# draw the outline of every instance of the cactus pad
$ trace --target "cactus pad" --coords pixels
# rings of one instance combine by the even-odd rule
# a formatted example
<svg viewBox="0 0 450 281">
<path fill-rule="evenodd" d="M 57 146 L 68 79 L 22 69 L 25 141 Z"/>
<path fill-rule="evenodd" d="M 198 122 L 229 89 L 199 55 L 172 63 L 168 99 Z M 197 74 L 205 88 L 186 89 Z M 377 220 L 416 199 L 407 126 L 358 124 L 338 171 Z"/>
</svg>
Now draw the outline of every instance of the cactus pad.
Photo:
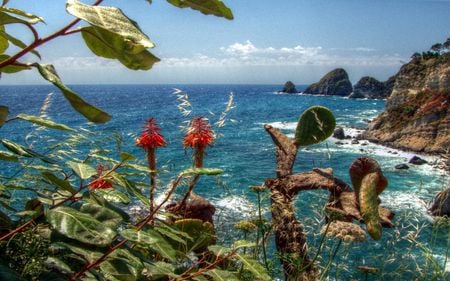
<svg viewBox="0 0 450 281">
<path fill-rule="evenodd" d="M 326 139 L 331 136 L 335 128 L 336 123 L 335 118 L 331 111 L 328 108 L 320 106 L 313 106 L 304 111 L 300 118 L 296 129 L 295 138 L 295 142 L 297 146 L 305 146 L 318 143 Z"/>
<path fill-rule="evenodd" d="M 379 240 L 381 237 L 381 220 L 379 214 L 379 207 L 377 190 L 376 188 L 380 179 L 378 174 L 374 172 L 368 174 L 362 179 L 360 193 L 359 192 L 360 208 L 360 212 L 367 226 L 367 229 L 371 237 L 375 240 Z"/>
</svg>

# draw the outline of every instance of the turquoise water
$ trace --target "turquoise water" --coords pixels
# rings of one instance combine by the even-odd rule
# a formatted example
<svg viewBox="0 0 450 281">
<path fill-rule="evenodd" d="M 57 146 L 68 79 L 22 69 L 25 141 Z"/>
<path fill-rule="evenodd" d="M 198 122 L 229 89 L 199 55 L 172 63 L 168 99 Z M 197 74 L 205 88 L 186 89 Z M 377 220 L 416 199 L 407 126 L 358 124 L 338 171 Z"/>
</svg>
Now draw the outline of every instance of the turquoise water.
<svg viewBox="0 0 450 281">
<path fill-rule="evenodd" d="M 176 87 L 186 92 L 193 107 L 191 117 L 200 116 L 208 117 L 212 123 L 216 122 L 227 103 L 230 93 L 234 94 L 234 108 L 227 116 L 226 125 L 216 131 L 222 135 L 209 150 L 204 166 L 222 168 L 226 172 L 218 179 L 201 179 L 195 191 L 217 205 L 216 223 L 225 243 L 237 235 L 231 226 L 235 221 L 255 215 L 255 196 L 247 189 L 251 185 L 263 184 L 264 180 L 275 175 L 275 164 L 274 147 L 269 136 L 264 132 L 263 125 L 267 123 L 279 128 L 288 134 L 292 134 L 301 111 L 313 105 L 322 105 L 331 109 L 336 116 L 338 125 L 343 126 L 348 134 L 357 134 L 356 128 L 366 128 L 368 119 L 372 119 L 383 110 L 385 102 L 370 100 L 351 100 L 339 97 L 275 94 L 282 87 L 274 85 L 74 85 L 73 89 L 90 102 L 102 108 L 114 117 L 111 121 L 103 125 L 86 124 L 85 120 L 68 106 L 57 90 L 50 86 L 0 86 L 0 104 L 10 106 L 11 115 L 19 113 L 37 114 L 47 94 L 54 92 L 47 114 L 55 120 L 76 128 L 81 127 L 109 134 L 120 133 L 123 137 L 123 149 L 144 158 L 143 152 L 134 145 L 134 139 L 140 133 L 144 120 L 154 116 L 162 128 L 162 133 L 168 142 L 168 147 L 158 150 L 158 161 L 165 172 L 161 174 L 161 181 L 166 182 L 191 163 L 191 153 L 183 149 L 181 142 L 183 134 L 178 127 L 189 118 L 181 115 L 177 107 L 179 102 L 173 92 Z M 413 166 L 408 170 L 400 171 L 394 169 L 395 164 L 404 163 L 413 155 L 372 144 L 360 145 L 335 145 L 336 139 L 330 138 L 326 142 L 300 150 L 296 162 L 295 171 L 306 171 L 316 167 L 332 167 L 336 176 L 349 182 L 348 167 L 356 157 L 371 156 L 379 162 L 389 182 L 388 188 L 381 196 L 382 204 L 392 209 L 396 214 L 394 221 L 397 227 L 393 229 L 385 229 L 381 240 L 341 246 L 338 257 L 332 264 L 332 276 L 340 280 L 352 278 L 362 279 L 363 275 L 355 270 L 355 266 L 364 265 L 379 267 L 382 273 L 371 278 L 387 280 L 409 280 L 420 276 L 415 263 L 424 266 L 426 261 L 421 251 L 405 238 L 408 234 L 413 235 L 417 225 L 420 231 L 415 239 L 434 249 L 430 255 L 442 265 L 448 248 L 447 229 L 439 230 L 434 229 L 426 212 L 426 203 L 449 182 L 442 171 L 434 169 L 429 165 Z M 313 253 L 320 238 L 319 231 L 323 224 L 320 213 L 327 200 L 327 193 L 318 191 L 303 193 L 296 201 L 299 216 L 309 232 L 309 239 Z M 50 139 L 43 139 L 42 135 L 30 134 L 25 142 L 24 137 L 34 128 L 25 122 L 15 122 L 5 125 L 0 131 L 0 137 L 32 145 L 38 150 L 53 142 L 64 139 L 67 135 L 51 132 Z M 328 239 L 321 264 L 325 265 L 334 241 Z M 12 175 L 16 170 L 2 165 L 2 175 Z M 116 144 L 112 141 L 104 143 L 106 147 L 114 148 Z M 268 207 L 267 195 L 263 203 Z M 428 156 L 429 161 L 436 160 Z"/>
</svg>

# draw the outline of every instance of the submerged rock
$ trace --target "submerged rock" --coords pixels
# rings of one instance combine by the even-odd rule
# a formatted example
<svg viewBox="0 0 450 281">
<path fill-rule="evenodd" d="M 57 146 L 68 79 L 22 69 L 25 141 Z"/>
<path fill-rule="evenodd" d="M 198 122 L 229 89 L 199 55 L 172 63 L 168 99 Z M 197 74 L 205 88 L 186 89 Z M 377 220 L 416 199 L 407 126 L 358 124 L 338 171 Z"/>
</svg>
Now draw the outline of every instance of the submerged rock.
<svg viewBox="0 0 450 281">
<path fill-rule="evenodd" d="M 438 193 L 434 199 L 431 207 L 429 210 L 432 215 L 437 216 L 445 216 L 450 217 L 450 187 L 449 187 L 444 190 Z"/>
<path fill-rule="evenodd" d="M 283 89 L 279 92 L 286 93 L 298 93 L 298 92 L 295 85 L 292 81 L 287 81 L 284 85 Z"/>
<path fill-rule="evenodd" d="M 338 68 L 328 73 L 321 78 L 319 82 L 311 84 L 304 92 L 307 94 L 320 95 L 327 95 L 348 96 L 352 91 L 352 85 L 349 79 L 347 72 L 342 68 Z"/>
<path fill-rule="evenodd" d="M 428 163 L 427 161 L 417 156 L 413 156 L 409 161 L 408 163 L 410 163 L 416 165 L 422 165 Z"/>
<path fill-rule="evenodd" d="M 342 140 L 345 139 L 345 133 L 342 127 L 339 127 L 334 130 L 333 135 L 334 138 Z"/>
<path fill-rule="evenodd" d="M 409 166 L 406 164 L 399 164 L 395 166 L 395 169 L 409 169 Z"/>
</svg>

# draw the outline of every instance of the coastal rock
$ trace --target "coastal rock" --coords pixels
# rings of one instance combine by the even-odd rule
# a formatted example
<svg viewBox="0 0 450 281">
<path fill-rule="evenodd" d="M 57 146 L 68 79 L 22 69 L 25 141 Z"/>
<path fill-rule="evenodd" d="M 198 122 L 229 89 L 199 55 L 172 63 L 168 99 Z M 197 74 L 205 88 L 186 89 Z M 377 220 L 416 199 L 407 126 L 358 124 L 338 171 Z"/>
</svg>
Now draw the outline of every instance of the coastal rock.
<svg viewBox="0 0 450 281">
<path fill-rule="evenodd" d="M 352 92 L 349 96 L 349 98 L 356 98 L 379 99 L 386 99 L 390 91 L 386 89 L 385 83 L 381 82 L 374 78 L 369 76 L 365 76 L 360 79 L 354 87 Z"/>
<path fill-rule="evenodd" d="M 409 161 L 408 163 L 410 163 L 416 165 L 422 165 L 428 163 L 427 161 L 417 156 L 413 156 Z"/>
<path fill-rule="evenodd" d="M 328 73 L 323 77 L 321 78 L 319 82 L 311 84 L 303 93 L 309 94 L 318 95 L 327 95 L 348 96 L 352 91 L 352 85 L 350 81 L 347 73 L 344 69 L 338 68 Z"/>
<path fill-rule="evenodd" d="M 286 93 L 298 93 L 298 92 L 295 85 L 292 81 L 287 81 L 284 85 L 283 89 L 279 92 Z"/>
<path fill-rule="evenodd" d="M 434 57 L 414 60 L 402 66 L 395 79 L 395 84 L 386 105 L 385 111 L 369 124 L 369 129 L 362 135 L 368 140 L 397 148 L 410 150 L 418 152 L 437 153 L 445 154 L 450 147 L 450 52 Z"/>
<path fill-rule="evenodd" d="M 399 164 L 395 166 L 395 169 L 409 169 L 409 166 L 406 164 Z"/>
<path fill-rule="evenodd" d="M 450 217 L 450 187 L 438 193 L 434 199 L 431 207 L 429 210 L 432 215 L 437 216 L 445 216 Z"/>
<path fill-rule="evenodd" d="M 345 139 L 345 133 L 342 127 L 338 127 L 338 129 L 337 127 L 333 133 L 333 136 L 334 138 L 342 140 Z"/>
<path fill-rule="evenodd" d="M 351 144 L 359 144 L 359 141 L 355 139 L 351 141 Z"/>
</svg>

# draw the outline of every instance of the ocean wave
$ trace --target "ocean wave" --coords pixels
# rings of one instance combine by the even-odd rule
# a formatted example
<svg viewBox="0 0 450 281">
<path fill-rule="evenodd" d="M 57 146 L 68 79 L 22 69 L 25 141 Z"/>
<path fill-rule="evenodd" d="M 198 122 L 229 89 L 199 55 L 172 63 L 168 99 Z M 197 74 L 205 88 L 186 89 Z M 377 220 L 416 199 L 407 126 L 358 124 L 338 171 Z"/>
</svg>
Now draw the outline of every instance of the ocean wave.
<svg viewBox="0 0 450 281">
<path fill-rule="evenodd" d="M 213 205 L 219 210 L 216 214 L 220 216 L 221 213 L 228 215 L 233 214 L 235 215 L 238 214 L 243 217 L 251 216 L 252 212 L 254 212 L 255 208 L 254 204 L 249 200 L 242 196 L 233 195 L 219 199 L 212 200 Z"/>
</svg>

